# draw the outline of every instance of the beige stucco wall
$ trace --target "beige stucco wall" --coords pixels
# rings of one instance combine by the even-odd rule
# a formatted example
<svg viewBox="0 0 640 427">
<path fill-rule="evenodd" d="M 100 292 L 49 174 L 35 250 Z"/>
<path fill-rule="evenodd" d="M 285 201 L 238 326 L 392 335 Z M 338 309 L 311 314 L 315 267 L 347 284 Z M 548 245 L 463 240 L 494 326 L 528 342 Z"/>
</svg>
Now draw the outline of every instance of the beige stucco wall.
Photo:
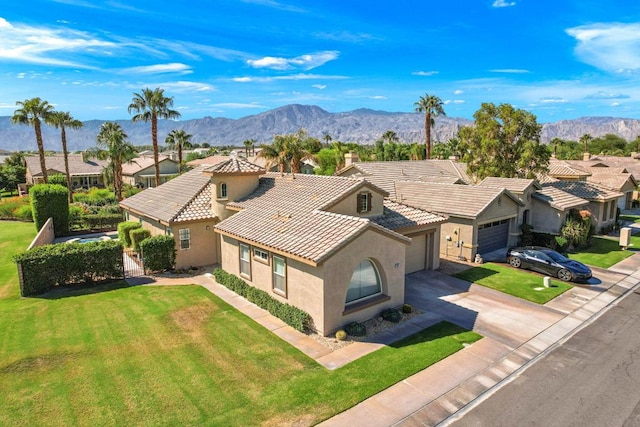
<svg viewBox="0 0 640 427">
<path fill-rule="evenodd" d="M 617 206 L 617 199 L 613 199 L 608 201 L 602 202 L 590 201 L 588 208 L 592 214 L 592 220 L 596 227 L 596 233 L 600 233 L 602 229 L 611 225 L 615 223 L 615 209 L 613 209 L 613 215 L 611 209 L 612 204 Z"/>
<path fill-rule="evenodd" d="M 194 222 L 179 224 L 175 224 L 170 228 L 176 242 L 176 269 L 204 266 L 219 263 L 219 256 L 217 240 L 220 236 L 214 230 L 215 221 L 209 220 L 208 221 Z M 179 230 L 187 227 L 190 231 L 190 249 L 180 249 Z"/>
<path fill-rule="evenodd" d="M 327 211 L 344 215 L 366 217 L 378 216 L 383 214 L 384 204 L 384 195 L 370 188 L 365 186 L 356 192 L 350 195 L 334 205 L 329 207 Z M 357 196 L 362 193 L 372 193 L 371 207 L 371 211 L 364 213 L 357 213 Z"/>
<path fill-rule="evenodd" d="M 409 274 L 424 269 L 434 270 L 439 268 L 440 252 L 440 224 L 436 227 L 411 233 L 402 233 L 406 236 L 412 239 L 411 244 L 406 248 L 405 255 L 405 274 Z M 420 268 L 421 264 L 424 267 Z"/>
<path fill-rule="evenodd" d="M 535 212 L 535 217 L 533 215 L 531 224 L 535 232 L 554 234 L 558 234 L 565 220 L 568 211 L 560 211 L 549 206 L 551 205 L 533 198 L 532 203 L 532 208 Z"/>
<path fill-rule="evenodd" d="M 475 248 L 473 247 L 474 237 L 474 221 L 470 219 L 466 219 L 449 216 L 449 222 L 442 224 L 440 238 L 440 254 L 449 257 L 463 256 L 467 259 L 472 259 L 472 253 L 475 257 Z M 447 240 L 448 235 L 452 240 Z"/>
<path fill-rule="evenodd" d="M 226 209 L 226 204 L 230 202 L 238 200 L 252 193 L 259 186 L 259 175 L 241 175 L 237 176 L 229 175 L 216 175 L 211 178 L 212 185 L 212 208 L 215 214 L 221 221 L 233 215 L 236 211 L 230 211 Z M 227 198 L 218 198 L 219 188 L 222 183 L 226 183 L 227 187 Z"/>
</svg>

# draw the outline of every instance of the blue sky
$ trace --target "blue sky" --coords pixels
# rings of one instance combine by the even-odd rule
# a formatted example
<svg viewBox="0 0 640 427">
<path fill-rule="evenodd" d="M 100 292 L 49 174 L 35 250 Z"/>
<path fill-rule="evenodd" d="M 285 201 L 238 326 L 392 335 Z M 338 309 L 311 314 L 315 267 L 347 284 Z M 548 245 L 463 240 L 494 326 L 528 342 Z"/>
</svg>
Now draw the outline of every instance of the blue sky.
<svg viewBox="0 0 640 427">
<path fill-rule="evenodd" d="M 317 105 L 333 113 L 362 108 L 399 112 L 413 112 L 414 102 L 426 93 L 442 98 L 447 116 L 471 118 L 482 102 L 507 103 L 533 112 L 541 123 L 587 116 L 611 116 L 640 118 L 640 1 L 531 0 L 367 1 L 222 0 L 210 1 L 121 0 L 4 1 L 0 13 L 0 115 L 12 115 L 16 101 L 38 96 L 81 120 L 131 118 L 126 109 L 134 93 L 145 87 L 163 87 L 185 120 L 207 116 L 237 118 L 293 103 Z"/>
</svg>

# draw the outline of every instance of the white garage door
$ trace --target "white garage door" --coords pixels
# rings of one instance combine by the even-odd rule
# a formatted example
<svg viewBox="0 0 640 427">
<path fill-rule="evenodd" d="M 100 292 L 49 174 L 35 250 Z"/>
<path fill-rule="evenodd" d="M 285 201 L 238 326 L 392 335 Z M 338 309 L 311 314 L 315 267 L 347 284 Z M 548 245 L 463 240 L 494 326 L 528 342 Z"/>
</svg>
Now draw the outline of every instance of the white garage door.
<svg viewBox="0 0 640 427">
<path fill-rule="evenodd" d="M 422 234 L 409 236 L 412 240 L 411 245 L 407 246 L 405 260 L 405 274 L 407 274 L 425 269 L 426 265 L 427 247 L 426 249 L 427 239 L 427 234 Z"/>
<path fill-rule="evenodd" d="M 504 248 L 508 246 L 509 228 L 509 219 L 503 219 L 505 220 L 491 222 L 479 225 L 478 228 L 478 253 L 483 254 L 499 249 Z"/>
</svg>

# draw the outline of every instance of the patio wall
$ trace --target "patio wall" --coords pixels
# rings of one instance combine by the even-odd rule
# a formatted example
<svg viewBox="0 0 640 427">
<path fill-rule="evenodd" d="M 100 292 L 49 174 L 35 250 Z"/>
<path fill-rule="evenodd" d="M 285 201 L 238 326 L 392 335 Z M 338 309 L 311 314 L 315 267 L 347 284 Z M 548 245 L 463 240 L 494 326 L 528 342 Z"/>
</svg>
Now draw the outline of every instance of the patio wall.
<svg viewBox="0 0 640 427">
<path fill-rule="evenodd" d="M 41 246 L 53 243 L 55 237 L 54 232 L 53 218 L 48 218 L 48 219 L 38 233 L 27 249 L 28 250 L 38 246 Z"/>
</svg>

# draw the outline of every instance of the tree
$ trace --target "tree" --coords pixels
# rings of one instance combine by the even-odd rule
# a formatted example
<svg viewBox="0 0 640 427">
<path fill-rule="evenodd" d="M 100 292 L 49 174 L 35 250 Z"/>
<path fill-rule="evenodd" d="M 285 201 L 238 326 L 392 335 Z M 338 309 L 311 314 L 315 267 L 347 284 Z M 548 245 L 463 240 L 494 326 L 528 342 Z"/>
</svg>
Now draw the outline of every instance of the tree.
<svg viewBox="0 0 640 427">
<path fill-rule="evenodd" d="M 332 138 L 328 133 L 323 136 L 323 140 L 324 139 L 326 145 L 329 145 L 331 143 L 332 139 Z"/>
<path fill-rule="evenodd" d="M 182 149 L 189 149 L 192 147 L 190 139 L 192 138 L 192 134 L 188 134 L 182 129 L 178 130 L 174 129 L 168 135 L 165 140 L 165 142 L 169 148 L 169 149 L 173 150 L 178 149 L 178 173 L 181 174 L 182 160 Z"/>
<path fill-rule="evenodd" d="M 101 125 L 100 130 L 97 136 L 98 157 L 111 159 L 109 165 L 113 175 L 114 189 L 118 201 L 122 200 L 122 164 L 134 158 L 136 154 L 134 146 L 127 141 L 128 137 L 120 125 L 114 122 L 106 122 Z"/>
<path fill-rule="evenodd" d="M 524 110 L 516 109 L 508 104 L 501 104 L 497 107 L 491 103 L 483 103 L 480 109 L 474 115 L 475 122 L 473 126 L 464 127 L 459 130 L 460 149 L 463 154 L 463 161 L 467 163 L 468 173 L 479 179 L 491 176 L 504 177 L 535 178 L 537 174 L 547 172 L 550 152 L 540 141 L 541 125 L 537 124 L 535 115 Z"/>
<path fill-rule="evenodd" d="M 142 121 L 147 122 L 151 122 L 151 132 L 154 156 L 155 174 L 155 182 L 156 188 L 160 183 L 160 178 L 158 152 L 157 119 L 177 119 L 182 115 L 177 111 L 170 108 L 173 107 L 173 97 L 165 97 L 163 89 L 159 88 L 152 90 L 149 88 L 144 88 L 141 93 L 134 93 L 132 102 L 128 107 L 128 113 L 137 112 L 132 118 L 133 122 Z"/>
<path fill-rule="evenodd" d="M 84 125 L 81 121 L 74 119 L 68 112 L 54 111 L 45 119 L 48 124 L 60 129 L 61 133 L 61 143 L 63 152 L 66 178 L 66 186 L 68 190 L 69 199 L 69 203 L 73 203 L 73 196 L 69 169 L 67 144 L 66 135 L 66 128 L 75 129 L 79 129 Z"/>
<path fill-rule="evenodd" d="M 12 193 L 13 191 L 18 189 L 18 184 L 26 182 L 26 168 L 20 164 L 17 165 L 6 162 L 9 159 L 5 159 L 5 164 L 0 165 L 0 188 L 4 188 Z"/>
<path fill-rule="evenodd" d="M 420 98 L 415 104 L 415 111 L 418 112 L 425 113 L 425 135 L 426 155 L 426 159 L 431 159 L 431 127 L 434 122 L 435 117 L 440 116 L 438 115 L 446 116 L 443 107 L 443 103 L 441 99 L 433 95 L 425 94 L 425 96 Z"/>
<path fill-rule="evenodd" d="M 583 144 L 584 148 L 584 153 L 588 153 L 588 146 L 589 144 L 593 139 L 591 135 L 587 133 L 580 137 L 580 138 L 579 142 Z"/>
<path fill-rule="evenodd" d="M 248 158 L 250 150 L 254 149 L 256 141 L 255 139 L 248 139 L 242 142 L 245 147 L 245 157 Z"/>
<path fill-rule="evenodd" d="M 558 146 L 563 146 L 565 142 L 561 139 L 556 137 L 550 141 L 551 145 L 553 145 L 553 158 L 557 158 L 557 150 Z"/>
<path fill-rule="evenodd" d="M 381 138 L 385 143 L 395 143 L 399 142 L 399 139 L 395 131 L 391 130 L 386 130 L 383 134 Z"/>
<path fill-rule="evenodd" d="M 313 156 L 307 148 L 309 138 L 305 130 L 301 129 L 295 134 L 275 135 L 273 143 L 269 145 L 264 143 L 261 147 L 262 149 L 259 156 L 267 160 L 266 169 L 270 169 L 274 165 L 278 165 L 279 171 L 283 176 L 288 163 L 293 174 L 300 173 L 302 161 L 313 158 Z"/>
<path fill-rule="evenodd" d="M 44 183 L 47 183 L 47 171 L 45 161 L 45 155 L 41 129 L 41 122 L 46 121 L 55 108 L 46 101 L 42 101 L 38 96 L 24 101 L 17 101 L 16 105 L 20 107 L 14 113 L 11 119 L 12 123 L 21 124 L 32 125 L 34 128 Z"/>
</svg>

